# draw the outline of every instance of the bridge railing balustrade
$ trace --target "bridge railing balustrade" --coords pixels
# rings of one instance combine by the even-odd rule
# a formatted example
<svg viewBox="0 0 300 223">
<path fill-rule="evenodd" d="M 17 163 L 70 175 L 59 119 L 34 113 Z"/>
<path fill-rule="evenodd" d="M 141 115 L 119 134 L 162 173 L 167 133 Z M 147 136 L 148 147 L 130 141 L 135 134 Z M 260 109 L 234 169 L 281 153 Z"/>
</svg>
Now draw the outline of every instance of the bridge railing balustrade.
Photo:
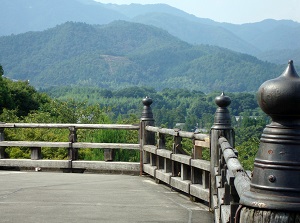
<svg viewBox="0 0 300 223">
<path fill-rule="evenodd" d="M 178 190 L 190 195 L 192 199 L 197 198 L 203 200 L 201 201 L 209 202 L 209 185 L 210 161 L 202 159 L 202 152 L 204 148 L 210 148 L 209 135 L 182 131 L 178 129 L 169 129 L 150 126 L 146 126 L 145 128 L 147 132 L 156 134 L 156 141 L 153 145 L 148 144 L 143 146 L 144 157 L 143 168 L 144 172 L 154 177 L 159 182 L 163 182 Z M 192 153 L 190 156 L 182 147 L 182 138 L 192 140 L 193 144 Z M 168 149 L 166 146 L 166 137 L 169 136 L 173 137 L 172 149 Z"/>
<path fill-rule="evenodd" d="M 137 142 L 138 140 L 138 132 L 140 129 L 140 125 L 120 124 L 70 124 L 48 123 L 0 123 L 0 166 L 5 167 L 13 167 L 36 168 L 40 169 L 47 168 L 52 168 L 65 169 L 71 171 L 78 169 L 82 170 L 87 169 L 94 170 L 139 172 L 139 163 L 123 162 L 109 162 L 93 161 L 78 160 L 78 149 L 104 149 L 104 157 L 105 161 L 113 161 L 113 149 L 140 150 L 140 144 L 118 143 L 88 142 L 78 142 L 77 137 L 77 130 L 81 129 L 90 130 L 128 130 L 137 131 Z M 5 128 L 9 129 L 26 128 L 69 129 L 69 135 L 65 142 L 33 141 L 5 141 L 4 130 Z M 42 160 L 42 151 L 43 147 L 52 148 L 66 148 L 68 152 L 67 160 Z M 5 151 L 6 147 L 26 147 L 31 149 L 31 159 L 11 159 L 7 157 Z"/>
<path fill-rule="evenodd" d="M 244 193 L 250 190 L 250 180 L 251 171 L 245 171 L 242 165 L 238 159 L 238 153 L 228 142 L 226 138 L 220 136 L 219 140 L 219 151 L 220 157 L 218 165 L 215 169 L 216 175 L 216 180 L 217 194 L 214 198 L 215 218 L 215 222 L 230 223 L 234 223 L 237 221 L 234 219 L 239 217 L 237 216 L 238 212 L 240 198 Z"/>
</svg>

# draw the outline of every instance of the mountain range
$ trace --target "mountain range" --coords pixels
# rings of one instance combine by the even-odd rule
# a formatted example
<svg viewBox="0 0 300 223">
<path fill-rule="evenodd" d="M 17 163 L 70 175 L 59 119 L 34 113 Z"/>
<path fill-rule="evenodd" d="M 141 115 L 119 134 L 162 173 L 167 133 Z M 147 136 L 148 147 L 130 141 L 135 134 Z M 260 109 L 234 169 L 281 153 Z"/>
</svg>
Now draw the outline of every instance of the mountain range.
<svg viewBox="0 0 300 223">
<path fill-rule="evenodd" d="M 158 90 L 168 88 L 182 88 L 206 92 L 219 91 L 223 90 L 228 92 L 255 91 L 266 80 L 278 76 L 283 70 L 285 66 L 264 62 L 252 56 L 215 46 L 189 44 L 170 34 L 165 30 L 144 24 L 122 21 L 115 21 L 105 25 L 92 25 L 76 22 L 68 22 L 46 30 L 0 37 L 0 60 L 5 72 L 5 76 L 19 80 L 29 80 L 32 85 L 38 88 L 44 88 L 56 86 L 74 85 L 81 86 L 95 86 L 108 89 L 118 89 L 131 86 L 143 86 L 152 87 Z"/>
<path fill-rule="evenodd" d="M 278 21 L 270 19 L 259 22 L 239 25 L 226 23 L 221 23 L 205 18 L 200 18 L 165 4 L 142 5 L 138 4 L 125 5 L 105 4 L 89 0 L 2 0 L 0 10 L 1 17 L 0 24 L 0 35 L 5 35 L 18 34 L 30 31 L 41 31 L 69 21 L 80 22 L 84 22 L 90 24 L 107 24 L 113 21 L 122 20 L 141 23 L 158 27 L 163 29 L 182 40 L 192 44 L 205 44 L 223 47 L 235 51 L 250 54 L 262 60 L 280 64 L 285 64 L 289 59 L 293 59 L 296 64 L 300 64 L 300 41 L 298 40 L 300 35 L 300 23 L 287 20 L 280 20 Z"/>
<path fill-rule="evenodd" d="M 6 77 L 18 80 L 29 80 L 32 85 L 38 88 L 44 88 L 58 86 L 94 86 L 109 89 L 117 89 L 133 86 L 143 86 L 152 87 L 158 90 L 169 88 L 182 88 L 206 92 L 219 91 L 241 92 L 246 91 L 256 91 L 265 80 L 278 76 L 284 69 L 289 59 L 293 59 L 296 66 L 300 63 L 300 43 L 297 38 L 300 34 L 300 23 L 284 20 L 276 21 L 270 19 L 257 23 L 238 25 L 226 23 L 219 23 L 209 19 L 197 17 L 165 4 L 142 5 L 138 4 L 125 5 L 105 4 L 89 0 L 2 0 L 0 10 L 1 17 L 0 24 L 0 63 L 4 69 Z"/>
</svg>

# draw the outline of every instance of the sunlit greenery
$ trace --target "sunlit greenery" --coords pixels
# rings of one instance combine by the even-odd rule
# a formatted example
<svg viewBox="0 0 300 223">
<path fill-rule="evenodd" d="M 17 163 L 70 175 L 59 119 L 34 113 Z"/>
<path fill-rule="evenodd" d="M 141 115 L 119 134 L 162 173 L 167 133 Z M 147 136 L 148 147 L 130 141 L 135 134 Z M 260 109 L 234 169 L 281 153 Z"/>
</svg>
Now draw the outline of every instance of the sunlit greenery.
<svg viewBox="0 0 300 223">
<path fill-rule="evenodd" d="M 98 123 L 107 124 L 111 123 L 128 124 L 138 124 L 142 109 L 142 98 L 149 95 L 153 100 L 152 108 L 155 120 L 155 125 L 168 128 L 179 128 L 185 131 L 194 131 L 207 133 L 212 125 L 216 108 L 214 100 L 219 93 L 204 94 L 200 91 L 180 89 L 165 89 L 161 91 L 146 87 L 130 87 L 115 91 L 93 87 L 61 87 L 45 89 L 41 92 L 36 91 L 28 82 L 12 81 L 3 77 L 3 70 L 0 65 L 1 76 L 0 80 L 1 88 L 0 97 L 1 101 L 0 120 L 4 122 L 51 123 Z M 259 138 L 264 127 L 270 120 L 259 110 L 254 93 L 228 93 L 232 101 L 229 107 L 232 117 L 232 124 L 235 129 L 236 137 L 236 147 L 239 152 L 239 157 L 245 168 L 253 169 L 253 161 L 259 145 Z M 62 142 L 68 142 L 69 133 L 68 129 L 56 129 L 35 128 L 31 129 L 5 129 L 5 136 L 6 140 L 28 140 Z M 138 132 L 121 130 L 90 130 L 78 129 L 77 134 L 78 142 L 129 143 L 138 143 Z M 44 159 L 67 159 L 67 148 L 42 148 L 42 155 Z M 104 160 L 103 150 L 97 149 L 79 149 L 79 158 L 85 160 Z M 139 151 L 115 150 L 115 160 L 126 161 L 139 161 Z M 13 148 L 6 148 L 7 155 L 12 158 L 30 158 L 30 148 Z M 188 154 L 192 154 L 192 141 L 185 138 L 182 142 L 183 148 Z M 169 136 L 166 140 L 166 149 L 172 149 L 173 143 L 173 137 Z M 203 158 L 209 161 L 209 151 L 204 149 Z"/>
</svg>

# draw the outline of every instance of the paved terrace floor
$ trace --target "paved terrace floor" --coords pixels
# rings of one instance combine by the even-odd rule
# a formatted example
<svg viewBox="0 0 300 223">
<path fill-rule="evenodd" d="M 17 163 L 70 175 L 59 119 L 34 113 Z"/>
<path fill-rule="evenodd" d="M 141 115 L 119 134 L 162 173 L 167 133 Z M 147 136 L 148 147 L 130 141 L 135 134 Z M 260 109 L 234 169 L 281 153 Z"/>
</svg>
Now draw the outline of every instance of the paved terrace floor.
<svg viewBox="0 0 300 223">
<path fill-rule="evenodd" d="M 191 202 L 188 197 L 171 190 L 170 188 L 161 184 L 156 184 L 152 178 L 135 176 L 121 175 L 91 174 L 60 173 L 48 172 L 24 172 L 0 171 L 0 222 L 25 223 L 61 223 L 59 222 L 68 223 L 113 222 L 179 222 L 191 223 L 198 222 L 212 222 L 212 216 L 203 205 L 195 202 Z"/>
</svg>

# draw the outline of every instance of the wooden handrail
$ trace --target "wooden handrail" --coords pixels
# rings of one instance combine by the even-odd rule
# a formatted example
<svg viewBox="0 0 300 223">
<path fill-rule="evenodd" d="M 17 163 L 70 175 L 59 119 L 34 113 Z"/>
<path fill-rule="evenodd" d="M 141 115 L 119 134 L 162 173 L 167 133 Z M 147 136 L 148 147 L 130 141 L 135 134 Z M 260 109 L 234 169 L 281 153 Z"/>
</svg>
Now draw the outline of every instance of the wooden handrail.
<svg viewBox="0 0 300 223">
<path fill-rule="evenodd" d="M 175 129 L 170 129 L 157 127 L 151 126 L 146 126 L 145 129 L 150 132 L 152 132 L 166 134 L 174 136 L 179 136 L 185 138 L 195 139 L 204 141 L 209 142 L 209 135 L 205 134 L 191 132 L 183 131 Z"/>
<path fill-rule="evenodd" d="M 74 127 L 77 129 L 118 129 L 123 130 L 121 129 L 128 130 L 139 130 L 141 126 L 137 125 L 125 124 L 77 124 L 67 123 L 63 124 L 59 123 L 0 123 L 0 128 L 65 128 Z"/>
<path fill-rule="evenodd" d="M 218 139 L 224 156 L 224 159 L 227 165 L 228 170 L 232 172 L 235 178 L 234 180 L 234 184 L 237 192 L 240 198 L 245 192 L 246 192 L 250 190 L 250 178 L 247 173 L 242 166 L 242 165 L 239 161 L 237 156 L 234 152 L 232 147 L 231 146 L 228 142 L 226 138 L 222 137 Z"/>
</svg>

